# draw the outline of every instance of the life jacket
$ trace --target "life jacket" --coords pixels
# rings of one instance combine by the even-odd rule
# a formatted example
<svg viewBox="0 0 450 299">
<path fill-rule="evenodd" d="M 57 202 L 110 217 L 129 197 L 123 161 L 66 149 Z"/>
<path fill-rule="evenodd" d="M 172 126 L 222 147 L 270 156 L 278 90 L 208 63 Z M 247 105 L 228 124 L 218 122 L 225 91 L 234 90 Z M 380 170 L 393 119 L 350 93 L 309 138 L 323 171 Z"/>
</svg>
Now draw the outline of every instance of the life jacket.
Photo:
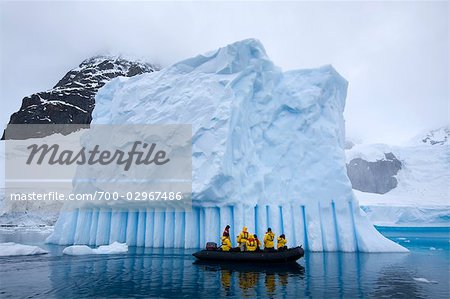
<svg viewBox="0 0 450 299">
<path fill-rule="evenodd" d="M 283 238 L 279 237 L 277 239 L 278 244 L 277 242 L 277 248 L 280 248 L 285 246 L 287 242 L 287 240 Z"/>
<path fill-rule="evenodd" d="M 255 251 L 257 247 L 257 242 L 256 240 L 252 238 L 253 239 L 247 240 L 246 244 L 247 246 L 247 250 L 250 251 Z"/>
<path fill-rule="evenodd" d="M 274 248 L 274 234 L 272 232 L 268 232 L 264 237 L 264 247 L 267 248 Z"/>
<path fill-rule="evenodd" d="M 244 243 L 248 240 L 249 236 L 249 233 L 246 231 L 242 231 L 240 235 L 238 237 L 238 242 L 240 243 Z"/>
<path fill-rule="evenodd" d="M 222 236 L 222 245 L 221 247 L 223 251 L 229 251 L 231 248 L 231 242 L 228 237 Z"/>
</svg>

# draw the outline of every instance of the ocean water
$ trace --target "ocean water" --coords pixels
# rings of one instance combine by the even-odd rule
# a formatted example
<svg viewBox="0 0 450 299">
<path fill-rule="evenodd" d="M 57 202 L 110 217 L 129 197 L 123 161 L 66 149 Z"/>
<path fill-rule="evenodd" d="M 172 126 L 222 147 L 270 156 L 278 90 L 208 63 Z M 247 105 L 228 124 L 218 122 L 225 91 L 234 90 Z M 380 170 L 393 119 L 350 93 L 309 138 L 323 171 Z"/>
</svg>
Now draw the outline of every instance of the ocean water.
<svg viewBox="0 0 450 299">
<path fill-rule="evenodd" d="M 50 254 L 37 256 L 0 257 L 0 298 L 70 298 L 103 297 L 186 298 L 303 298 L 449 298 L 449 268 L 450 262 L 449 251 L 449 228 L 377 228 L 386 236 L 410 249 L 410 253 L 403 254 L 321 253 L 307 253 L 297 264 L 276 266 L 242 265 L 198 263 L 191 254 L 196 250 L 131 248 L 127 254 L 103 256 L 70 256 L 62 255 L 63 246 L 47 245 L 42 242 L 49 233 L 36 231 L 22 231 L 0 230 L 0 242 L 15 242 L 40 246 L 50 251 Z"/>
</svg>

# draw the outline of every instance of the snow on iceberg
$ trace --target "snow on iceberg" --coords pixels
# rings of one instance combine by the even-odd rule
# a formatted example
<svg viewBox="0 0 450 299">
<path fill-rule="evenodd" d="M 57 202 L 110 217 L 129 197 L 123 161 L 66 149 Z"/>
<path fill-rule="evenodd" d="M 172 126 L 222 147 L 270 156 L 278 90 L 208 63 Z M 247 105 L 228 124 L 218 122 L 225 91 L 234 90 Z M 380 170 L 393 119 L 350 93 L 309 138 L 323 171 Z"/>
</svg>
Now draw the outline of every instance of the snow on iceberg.
<svg viewBox="0 0 450 299">
<path fill-rule="evenodd" d="M 20 244 L 12 242 L 8 242 L 6 243 L 0 243 L 0 256 L 13 256 L 32 255 L 45 254 L 49 252 L 37 246 L 35 246 Z"/>
<path fill-rule="evenodd" d="M 85 245 L 75 245 L 67 247 L 63 250 L 63 254 L 70 255 L 80 255 L 103 254 L 115 254 L 124 253 L 128 252 L 128 248 L 127 244 L 115 242 L 109 245 L 103 245 L 93 249 Z"/>
<path fill-rule="evenodd" d="M 206 241 L 218 241 L 224 225 L 231 224 L 233 241 L 244 224 L 261 237 L 269 226 L 277 234 L 285 233 L 289 246 L 302 244 L 307 249 L 313 251 L 359 251 L 370 252 L 407 251 L 403 247 L 383 237 L 361 212 L 346 174 L 344 149 L 345 133 L 343 114 L 348 83 L 330 66 L 312 69 L 283 72 L 270 61 L 261 43 L 253 38 L 232 44 L 209 53 L 184 60 L 160 71 L 128 78 L 115 78 L 98 91 L 92 124 L 192 124 L 193 206 L 192 212 L 156 212 L 151 209 L 117 211 L 106 208 L 84 209 L 62 213 L 48 242 L 60 244 L 82 244 L 99 245 L 119 241 L 132 246 L 202 248 Z"/>
</svg>

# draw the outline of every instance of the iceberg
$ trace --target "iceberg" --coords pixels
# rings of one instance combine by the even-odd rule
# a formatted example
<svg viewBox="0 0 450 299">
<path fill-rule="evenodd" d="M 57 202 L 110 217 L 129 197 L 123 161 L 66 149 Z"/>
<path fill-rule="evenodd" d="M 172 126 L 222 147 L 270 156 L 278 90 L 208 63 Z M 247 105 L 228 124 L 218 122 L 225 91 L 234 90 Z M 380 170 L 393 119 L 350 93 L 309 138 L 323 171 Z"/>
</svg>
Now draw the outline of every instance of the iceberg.
<svg viewBox="0 0 450 299">
<path fill-rule="evenodd" d="M 92 124 L 192 124 L 192 211 L 156 211 L 150 208 L 119 211 L 107 207 L 61 212 L 53 234 L 46 240 L 51 243 L 99 245 L 125 241 L 130 246 L 202 248 L 207 241 L 219 242 L 222 228 L 229 223 L 233 242 L 243 226 L 262 237 L 269 226 L 277 235 L 284 233 L 288 238 L 288 246 L 301 245 L 309 251 L 382 252 L 403 252 L 407 250 L 384 237 L 377 231 L 360 209 L 346 173 L 344 146 L 345 140 L 345 127 L 343 115 L 348 82 L 331 66 L 284 72 L 269 59 L 263 46 L 257 39 L 246 39 L 205 54 L 184 60 L 159 71 L 129 78 L 117 77 L 98 90 Z"/>
</svg>

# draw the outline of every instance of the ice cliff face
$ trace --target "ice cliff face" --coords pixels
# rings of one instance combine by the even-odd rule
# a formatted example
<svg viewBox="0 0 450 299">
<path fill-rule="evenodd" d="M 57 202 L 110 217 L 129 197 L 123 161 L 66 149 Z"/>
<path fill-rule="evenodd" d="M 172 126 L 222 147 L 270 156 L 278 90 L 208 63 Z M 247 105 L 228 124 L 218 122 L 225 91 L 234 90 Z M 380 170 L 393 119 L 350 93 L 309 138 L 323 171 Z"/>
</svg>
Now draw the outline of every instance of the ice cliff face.
<svg viewBox="0 0 450 299">
<path fill-rule="evenodd" d="M 70 71 L 50 90 L 33 94 L 24 98 L 20 110 L 11 115 L 9 124 L 89 124 L 92 119 L 91 114 L 95 104 L 94 97 L 98 90 L 106 83 L 112 79 L 119 76 L 124 76 L 129 77 L 148 72 L 152 72 L 159 69 L 151 64 L 135 61 L 130 61 L 120 57 L 108 56 L 96 56 L 85 60 L 76 68 Z M 4 133 L 2 139 L 5 139 Z"/>
<path fill-rule="evenodd" d="M 205 241 L 218 241 L 221 231 L 226 224 L 231 224 L 233 239 L 244 224 L 261 237 L 269 225 L 278 234 L 285 233 L 290 246 L 302 244 L 311 251 L 363 251 L 367 252 L 404 251 L 402 247 L 381 236 L 361 213 L 353 195 L 350 182 L 346 174 L 344 147 L 345 142 L 343 113 L 348 83 L 330 65 L 315 69 L 283 72 L 269 60 L 262 45 L 256 40 L 251 39 L 232 44 L 218 50 L 182 61 L 160 71 L 128 78 L 116 78 L 102 88 L 97 95 L 92 124 L 169 124 L 174 123 L 193 124 L 193 200 L 194 208 L 192 212 L 155 212 L 151 209 L 126 212 L 117 212 L 105 209 L 67 213 L 61 215 L 48 241 L 61 244 L 84 243 L 97 245 L 117 241 L 139 246 L 195 248 L 204 246 Z"/>
<path fill-rule="evenodd" d="M 186 123 L 193 124 L 193 156 L 194 200 L 202 205 L 233 204 L 244 202 L 249 204 L 291 202 L 295 197 L 315 200 L 329 197 L 329 190 L 348 191 L 348 178 L 342 173 L 345 165 L 342 150 L 344 139 L 344 125 L 342 115 L 344 107 L 347 83 L 331 66 L 310 70 L 293 71 L 284 73 L 269 60 L 262 46 L 253 39 L 223 48 L 215 52 L 195 57 L 178 63 L 152 76 L 140 76 L 130 80 L 123 78 L 114 81 L 99 92 L 96 98 L 97 106 L 93 113 L 93 124 L 115 123 Z M 324 188 L 316 188 L 319 178 Z"/>
</svg>

